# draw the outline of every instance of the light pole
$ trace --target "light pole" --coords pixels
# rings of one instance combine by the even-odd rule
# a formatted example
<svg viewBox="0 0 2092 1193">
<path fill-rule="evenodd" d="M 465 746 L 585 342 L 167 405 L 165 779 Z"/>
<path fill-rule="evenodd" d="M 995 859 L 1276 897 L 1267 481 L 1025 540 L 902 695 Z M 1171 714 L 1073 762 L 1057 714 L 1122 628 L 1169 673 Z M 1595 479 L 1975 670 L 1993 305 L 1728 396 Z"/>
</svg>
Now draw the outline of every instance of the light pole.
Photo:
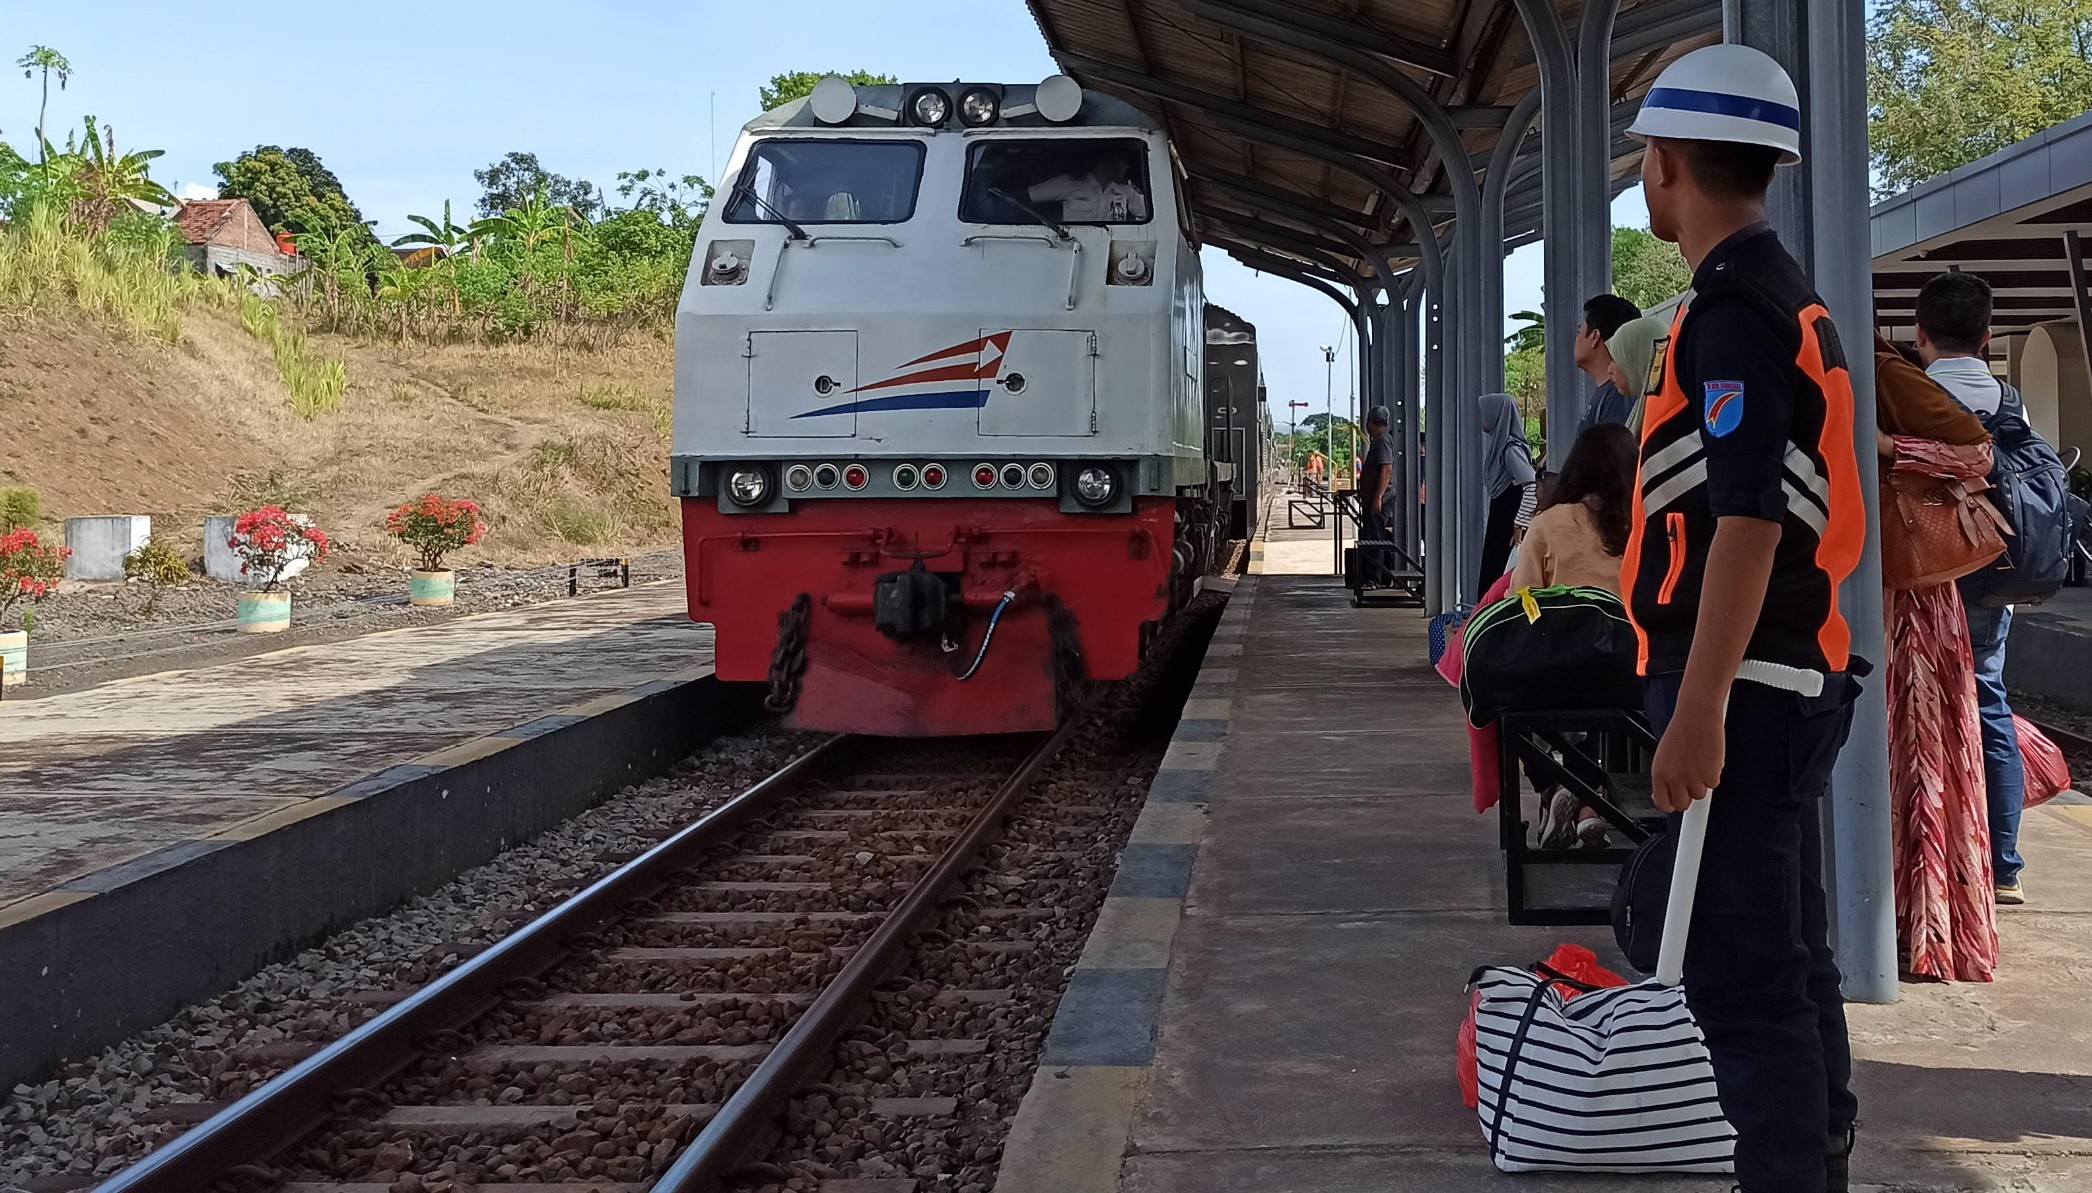
<svg viewBox="0 0 2092 1193">
<path fill-rule="evenodd" d="M 1343 531 L 1341 512 L 1338 506 L 1336 479 L 1337 462 L 1335 429 L 1333 413 L 1333 368 L 1337 349 L 1331 345 L 1321 345 L 1320 349 L 1325 359 L 1325 405 L 1327 452 L 1327 479 L 1330 509 L 1334 528 L 1334 549 L 1333 570 L 1341 576 L 1343 569 L 1342 541 Z"/>
</svg>

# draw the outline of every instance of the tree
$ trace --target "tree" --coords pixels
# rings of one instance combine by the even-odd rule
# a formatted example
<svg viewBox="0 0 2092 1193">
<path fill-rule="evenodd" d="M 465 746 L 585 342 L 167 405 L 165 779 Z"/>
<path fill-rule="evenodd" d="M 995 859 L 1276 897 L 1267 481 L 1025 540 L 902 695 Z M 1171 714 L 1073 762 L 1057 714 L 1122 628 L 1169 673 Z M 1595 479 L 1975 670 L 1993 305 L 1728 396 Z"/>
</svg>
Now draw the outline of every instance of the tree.
<svg viewBox="0 0 2092 1193">
<path fill-rule="evenodd" d="M 121 154 L 116 153 L 113 127 L 98 128 L 95 116 L 86 116 L 84 141 L 76 148 L 69 135 L 67 154 L 77 154 L 81 160 L 75 174 L 82 197 L 74 205 L 74 218 L 91 232 L 104 231 L 135 202 L 171 208 L 178 200 L 149 175 L 149 163 L 165 154 L 163 150 L 144 150 Z"/>
<path fill-rule="evenodd" d="M 653 214 L 671 228 L 700 223 L 714 194 L 714 188 L 696 173 L 673 177 L 664 169 L 641 169 L 634 171 L 619 171 L 618 176 L 618 196 L 631 202 L 625 212 L 644 212 Z"/>
<path fill-rule="evenodd" d="M 274 231 L 330 234 L 350 228 L 365 228 L 361 212 L 350 202 L 338 178 L 308 149 L 264 145 L 213 167 L 220 181 L 220 198 L 246 198 L 264 223 Z"/>
<path fill-rule="evenodd" d="M 768 83 L 759 87 L 759 102 L 762 110 L 767 112 L 793 100 L 808 97 L 821 79 L 831 74 L 837 74 L 855 86 L 892 85 L 899 81 L 893 76 L 860 71 L 846 72 L 789 72 L 773 76 Z"/>
<path fill-rule="evenodd" d="M 542 192 L 551 206 L 570 208 L 584 219 L 593 218 L 598 208 L 597 189 L 590 181 L 569 179 L 545 170 L 534 153 L 512 151 L 486 168 L 474 171 L 474 177 L 482 186 L 483 192 L 477 204 L 477 212 L 484 217 L 497 217 L 508 211 L 521 208 Z"/>
<path fill-rule="evenodd" d="M 67 86 L 72 68 L 65 56 L 54 48 L 37 43 L 15 63 L 24 70 L 24 79 L 32 78 L 40 71 L 42 75 L 37 135 L 39 145 L 45 145 L 47 140 L 45 134 L 49 87 L 51 76 L 56 73 L 61 91 Z"/>
<path fill-rule="evenodd" d="M 1614 292 L 1645 311 L 1691 288 L 1691 271 L 1676 246 L 1659 239 L 1647 230 L 1632 228 L 1614 228 L 1612 245 Z"/>
<path fill-rule="evenodd" d="M 2092 0 L 1878 0 L 1867 39 L 1871 147 L 1880 196 L 1890 194 L 1981 158 L 2092 107 Z"/>
<path fill-rule="evenodd" d="M 1546 323 L 1544 313 L 1532 310 L 1520 310 L 1510 317 L 1523 324 L 1505 337 L 1505 343 L 1514 353 L 1540 350 L 1544 348 Z"/>
</svg>

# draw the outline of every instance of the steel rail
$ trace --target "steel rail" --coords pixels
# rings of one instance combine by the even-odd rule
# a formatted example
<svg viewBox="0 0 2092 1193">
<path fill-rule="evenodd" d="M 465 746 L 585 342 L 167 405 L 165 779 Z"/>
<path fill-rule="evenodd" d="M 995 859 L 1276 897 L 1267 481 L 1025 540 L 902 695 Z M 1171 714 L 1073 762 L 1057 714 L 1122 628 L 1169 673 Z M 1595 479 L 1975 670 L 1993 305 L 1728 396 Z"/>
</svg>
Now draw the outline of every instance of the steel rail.
<svg viewBox="0 0 2092 1193">
<path fill-rule="evenodd" d="M 853 1025 L 865 996 L 902 954 L 910 938 L 923 927 L 972 862 L 979 848 L 995 836 L 1017 801 L 1071 737 L 1077 722 L 1070 720 L 1048 738 L 994 794 L 940 859 L 910 890 L 713 1118 L 673 1165 L 652 1185 L 652 1193 L 717 1193 L 760 1144 L 787 1103 L 829 1055 L 839 1035 Z"/>
<path fill-rule="evenodd" d="M 569 951 L 568 939 L 620 916 L 624 903 L 649 894 L 793 789 L 807 770 L 832 758 L 845 738 L 833 736 L 467 962 L 97 1187 L 96 1193 L 199 1193 L 232 1168 L 264 1160 L 312 1131 L 331 1115 L 334 1100 L 345 1093 L 372 1088 L 424 1053 L 416 1043 L 433 1032 L 459 1027 L 481 1016 L 501 999 L 503 985 L 547 970 Z"/>
</svg>

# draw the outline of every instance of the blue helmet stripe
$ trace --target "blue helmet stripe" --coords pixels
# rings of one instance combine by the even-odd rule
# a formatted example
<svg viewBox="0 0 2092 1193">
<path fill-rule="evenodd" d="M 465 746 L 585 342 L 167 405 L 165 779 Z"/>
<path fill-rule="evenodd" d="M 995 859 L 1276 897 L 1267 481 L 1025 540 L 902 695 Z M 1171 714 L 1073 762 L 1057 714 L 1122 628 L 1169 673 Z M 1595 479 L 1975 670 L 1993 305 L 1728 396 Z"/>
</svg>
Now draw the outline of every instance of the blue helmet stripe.
<svg viewBox="0 0 2092 1193">
<path fill-rule="evenodd" d="M 1662 87 L 1651 89 L 1643 104 L 1649 107 L 1714 114 L 1780 125 L 1798 132 L 1801 127 L 1800 113 L 1795 108 L 1769 101 L 1721 93 L 1681 88 Z"/>
</svg>

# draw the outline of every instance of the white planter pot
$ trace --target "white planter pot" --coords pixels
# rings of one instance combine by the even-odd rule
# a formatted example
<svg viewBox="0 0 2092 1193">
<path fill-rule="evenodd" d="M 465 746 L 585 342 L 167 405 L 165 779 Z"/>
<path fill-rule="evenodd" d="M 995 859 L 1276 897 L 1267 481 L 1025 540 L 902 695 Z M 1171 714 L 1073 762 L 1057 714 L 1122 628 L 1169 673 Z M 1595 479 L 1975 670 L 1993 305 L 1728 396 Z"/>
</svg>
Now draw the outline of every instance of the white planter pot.
<svg viewBox="0 0 2092 1193">
<path fill-rule="evenodd" d="M 28 634 L 24 631 L 0 632 L 0 686 L 13 686 L 26 682 Z"/>
<path fill-rule="evenodd" d="M 243 592 L 238 599 L 238 631 L 244 633 L 273 633 L 282 632 L 290 627 L 291 609 L 291 593 L 279 591 L 275 592 Z"/>
<path fill-rule="evenodd" d="M 410 574 L 409 592 L 411 605 L 418 607 L 440 607 L 453 605 L 456 589 L 456 574 L 454 570 L 431 570 L 413 569 Z"/>
</svg>

